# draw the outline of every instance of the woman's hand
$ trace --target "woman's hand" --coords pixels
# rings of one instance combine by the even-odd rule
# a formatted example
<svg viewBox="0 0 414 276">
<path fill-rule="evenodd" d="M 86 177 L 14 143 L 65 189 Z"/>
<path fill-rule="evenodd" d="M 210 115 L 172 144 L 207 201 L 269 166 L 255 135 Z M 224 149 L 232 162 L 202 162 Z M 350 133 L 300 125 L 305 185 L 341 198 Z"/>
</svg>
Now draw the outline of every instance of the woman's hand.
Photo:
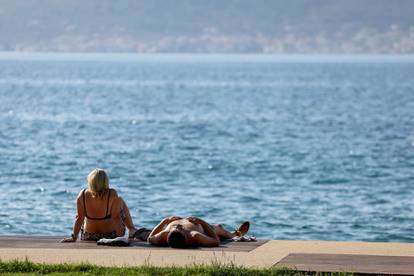
<svg viewBox="0 0 414 276">
<path fill-rule="evenodd" d="M 76 238 L 74 236 L 70 236 L 72 237 L 65 238 L 60 241 L 61 243 L 70 242 L 76 242 Z"/>
</svg>

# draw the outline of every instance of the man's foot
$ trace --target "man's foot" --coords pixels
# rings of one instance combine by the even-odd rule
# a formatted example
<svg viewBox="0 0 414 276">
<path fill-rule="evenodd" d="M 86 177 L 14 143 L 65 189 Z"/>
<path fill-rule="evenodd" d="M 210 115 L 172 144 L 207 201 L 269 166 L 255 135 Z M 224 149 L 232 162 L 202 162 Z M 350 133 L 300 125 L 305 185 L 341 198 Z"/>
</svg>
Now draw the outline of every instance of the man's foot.
<svg viewBox="0 0 414 276">
<path fill-rule="evenodd" d="M 235 230 L 234 234 L 239 237 L 242 237 L 247 234 L 249 230 L 250 224 L 248 221 L 246 221 L 242 223 L 237 230 Z"/>
</svg>

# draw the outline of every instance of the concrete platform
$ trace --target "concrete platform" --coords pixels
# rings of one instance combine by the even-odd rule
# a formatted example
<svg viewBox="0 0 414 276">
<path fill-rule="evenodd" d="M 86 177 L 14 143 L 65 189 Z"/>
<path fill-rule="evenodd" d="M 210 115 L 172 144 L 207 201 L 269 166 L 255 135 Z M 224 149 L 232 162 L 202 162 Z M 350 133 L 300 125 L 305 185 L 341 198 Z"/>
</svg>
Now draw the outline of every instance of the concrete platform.
<svg viewBox="0 0 414 276">
<path fill-rule="evenodd" d="M 390 256 L 363 255 L 341 254 L 306 254 L 296 253 L 294 254 L 290 254 L 279 262 L 278 261 L 277 265 L 291 268 L 303 271 L 316 271 L 343 272 L 352 271 L 360 273 L 373 274 L 412 275 L 414 271 L 414 257 Z"/>
<path fill-rule="evenodd" d="M 58 242 L 64 237 L 37 236 L 35 237 L 21 236 L 0 236 L 0 248 L 25 248 L 64 249 L 98 249 L 107 250 L 117 248 L 121 248 L 125 250 L 135 250 L 139 249 L 144 250 L 164 250 L 167 248 L 154 246 L 146 242 L 135 240 L 130 240 L 130 246 L 124 247 L 103 246 L 99 246 L 93 241 L 78 241 L 74 243 L 62 243 Z M 245 252 L 249 252 L 267 242 L 269 240 L 262 240 L 254 242 L 224 242 L 218 247 L 192 248 L 188 250 L 216 251 Z"/>
<path fill-rule="evenodd" d="M 111 247 L 99 246 L 90 242 L 82 242 L 62 244 L 57 242 L 63 237 L 34 237 L 12 236 L 0 236 L 0 260 L 28 259 L 33 262 L 50 263 L 75 263 L 86 262 L 106 266 L 136 266 L 144 264 L 150 264 L 160 266 L 178 266 L 196 264 L 210 264 L 214 263 L 227 264 L 234 264 L 242 266 L 264 268 L 274 266 L 290 267 L 308 271 L 342 271 L 379 274 L 414 275 L 414 244 L 402 243 L 375 243 L 353 242 L 317 241 L 296 241 L 276 240 L 252 242 L 232 242 L 215 248 L 185 249 L 177 249 L 153 247 L 141 242 L 136 242 L 130 247 Z"/>
</svg>

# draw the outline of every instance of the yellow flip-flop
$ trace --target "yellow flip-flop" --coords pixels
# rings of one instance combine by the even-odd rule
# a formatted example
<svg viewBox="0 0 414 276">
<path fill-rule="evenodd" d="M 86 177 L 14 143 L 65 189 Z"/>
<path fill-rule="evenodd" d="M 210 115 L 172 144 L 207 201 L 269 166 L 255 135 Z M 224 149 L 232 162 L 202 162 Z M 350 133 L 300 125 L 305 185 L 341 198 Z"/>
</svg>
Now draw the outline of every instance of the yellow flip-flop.
<svg viewBox="0 0 414 276">
<path fill-rule="evenodd" d="M 249 221 L 246 221 L 242 223 L 237 230 L 235 230 L 234 234 L 236 234 L 236 236 L 240 237 L 240 238 L 244 236 L 248 233 L 250 225 Z"/>
</svg>

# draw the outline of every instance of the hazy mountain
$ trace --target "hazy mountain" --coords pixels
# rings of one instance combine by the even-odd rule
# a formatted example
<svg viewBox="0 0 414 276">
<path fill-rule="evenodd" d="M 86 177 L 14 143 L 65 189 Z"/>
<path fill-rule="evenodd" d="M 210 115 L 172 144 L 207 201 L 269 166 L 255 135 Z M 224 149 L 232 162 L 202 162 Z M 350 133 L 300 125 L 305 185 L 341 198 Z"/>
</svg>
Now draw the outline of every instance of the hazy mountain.
<svg viewBox="0 0 414 276">
<path fill-rule="evenodd" d="M 410 0 L 218 0 L 83 0 L 0 0 L 0 50 L 51 51 L 121 51 L 144 52 L 253 52 L 296 53 L 414 53 L 414 1 Z"/>
</svg>

